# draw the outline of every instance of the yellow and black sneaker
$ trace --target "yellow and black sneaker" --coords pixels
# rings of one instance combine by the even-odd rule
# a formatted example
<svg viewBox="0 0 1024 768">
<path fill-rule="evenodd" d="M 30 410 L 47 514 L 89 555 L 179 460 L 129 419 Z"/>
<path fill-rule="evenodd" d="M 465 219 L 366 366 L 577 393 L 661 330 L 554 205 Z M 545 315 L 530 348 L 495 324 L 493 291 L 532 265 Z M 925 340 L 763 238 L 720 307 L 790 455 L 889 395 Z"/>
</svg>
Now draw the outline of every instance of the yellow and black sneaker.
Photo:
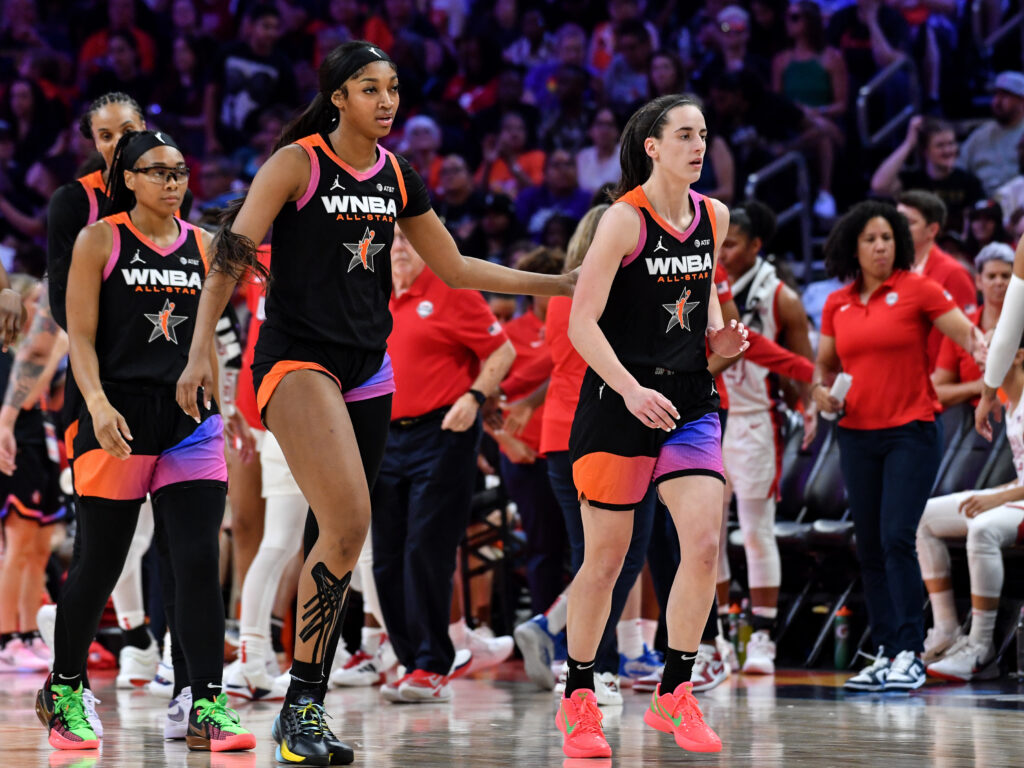
<svg viewBox="0 0 1024 768">
<path fill-rule="evenodd" d="M 286 703 L 273 723 L 272 736 L 277 743 L 276 758 L 279 762 L 287 764 L 325 766 L 331 765 L 331 751 L 325 732 L 330 733 L 325 724 L 325 714 L 322 705 L 309 696 L 301 696 L 295 703 Z"/>
</svg>

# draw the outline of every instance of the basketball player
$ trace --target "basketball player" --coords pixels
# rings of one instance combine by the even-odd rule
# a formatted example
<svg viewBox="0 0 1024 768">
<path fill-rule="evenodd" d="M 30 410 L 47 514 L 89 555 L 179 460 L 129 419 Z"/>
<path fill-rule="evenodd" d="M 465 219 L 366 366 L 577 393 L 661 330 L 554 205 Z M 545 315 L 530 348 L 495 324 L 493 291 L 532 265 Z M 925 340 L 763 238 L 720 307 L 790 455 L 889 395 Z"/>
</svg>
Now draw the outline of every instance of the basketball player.
<svg viewBox="0 0 1024 768">
<path fill-rule="evenodd" d="M 328 53 L 319 71 L 319 93 L 304 113 L 286 129 L 276 151 L 260 170 L 235 218 L 222 229 L 215 244 L 212 270 L 204 289 L 188 364 L 179 381 L 178 403 L 190 415 L 198 419 L 197 390 L 202 387 L 207 400 L 213 384 L 209 347 L 216 319 L 241 275 L 256 266 L 255 246 L 273 224 L 271 272 L 273 279 L 252 370 L 263 422 L 274 433 L 313 514 L 307 521 L 306 559 L 299 583 L 297 632 L 291 684 L 274 732 L 280 761 L 303 764 L 351 761 L 353 751 L 336 739 L 324 721 L 325 665 L 333 661 L 340 631 L 339 615 L 370 520 L 369 492 L 380 466 L 388 429 L 393 378 L 385 344 L 392 325 L 388 307 L 391 290 L 390 247 L 398 218 L 411 244 L 445 284 L 505 293 L 568 294 L 575 276 L 532 275 L 463 256 L 432 209 L 424 183 L 405 161 L 377 145 L 390 131 L 399 102 L 397 72 L 387 53 L 369 43 L 353 40 Z"/>
<path fill-rule="evenodd" d="M 720 442 L 719 397 L 707 367 L 705 337 L 711 351 L 730 358 L 746 349 L 746 330 L 734 320 L 726 327 L 713 281 L 719 233 L 728 231 L 729 217 L 726 207 L 689 189 L 699 178 L 706 146 L 705 118 L 692 100 L 674 94 L 653 100 L 633 114 L 624 132 L 621 153 L 622 177 L 618 201 L 604 214 L 584 262 L 570 317 L 569 337 L 588 365 L 570 437 L 574 481 L 580 497 L 586 545 L 584 559 L 570 592 L 568 612 L 568 678 L 555 724 L 564 735 L 563 750 L 568 757 L 607 757 L 612 753 L 603 734 L 593 691 L 593 663 L 609 609 L 611 591 L 626 554 L 633 526 L 633 511 L 654 481 L 674 520 L 680 537 L 681 561 L 667 606 L 668 650 L 662 681 L 655 691 L 644 721 L 657 729 L 674 734 L 678 745 L 692 751 L 720 751 L 722 742 L 704 721 L 692 692 L 691 671 L 714 591 L 724 488 Z"/>
<path fill-rule="evenodd" d="M 188 664 L 192 695 L 186 741 L 191 749 L 226 751 L 255 747 L 254 735 L 240 727 L 222 692 L 224 609 L 219 587 L 218 536 L 226 492 L 223 427 L 215 402 L 208 402 L 194 425 L 175 405 L 172 389 L 185 361 L 180 351 L 190 343 L 206 264 L 208 234 L 177 218 L 189 173 L 182 154 L 168 135 L 146 131 L 127 134 L 118 141 L 110 168 L 109 196 L 115 208 L 128 209 L 85 228 L 76 239 L 68 282 L 67 309 L 72 364 L 81 395 L 78 418 L 68 429 L 75 464 L 74 481 L 82 527 L 81 555 L 69 575 L 58 611 L 58 625 L 53 670 L 37 697 L 36 711 L 49 730 L 49 744 L 58 749 L 97 749 L 99 740 L 86 719 L 82 698 L 82 669 L 105 602 L 121 571 L 145 496 L 152 495 L 155 516 L 165 532 L 176 588 L 176 625 Z"/>
</svg>

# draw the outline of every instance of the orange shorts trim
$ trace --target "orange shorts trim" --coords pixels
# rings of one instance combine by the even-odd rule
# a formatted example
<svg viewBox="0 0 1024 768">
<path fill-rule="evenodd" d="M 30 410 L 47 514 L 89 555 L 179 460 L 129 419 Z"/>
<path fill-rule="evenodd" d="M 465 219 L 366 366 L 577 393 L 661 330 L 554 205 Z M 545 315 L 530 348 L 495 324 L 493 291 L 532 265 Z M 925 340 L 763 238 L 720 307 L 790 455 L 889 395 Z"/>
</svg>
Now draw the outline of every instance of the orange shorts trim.
<svg viewBox="0 0 1024 768">
<path fill-rule="evenodd" d="M 573 479 L 580 499 L 595 507 L 616 510 L 629 510 L 635 508 L 644 498 L 652 480 L 657 458 L 644 456 L 628 457 L 605 452 L 593 452 L 582 456 L 573 463 Z"/>
<path fill-rule="evenodd" d="M 262 420 L 264 411 L 277 387 L 286 375 L 292 372 L 302 370 L 313 370 L 329 376 L 341 390 L 341 383 L 338 378 L 322 365 L 307 361 L 284 360 L 275 363 L 269 372 L 265 375 L 260 383 L 256 396 L 258 411 Z"/>
<path fill-rule="evenodd" d="M 144 499 L 149 491 L 152 474 L 159 457 L 147 455 L 132 455 L 123 460 L 114 457 L 102 449 L 93 449 L 84 452 L 75 462 L 73 475 L 76 494 L 80 497 L 95 497 L 118 501 L 135 501 Z"/>
<path fill-rule="evenodd" d="M 65 431 L 64 436 L 66 456 L 69 463 L 74 457 L 74 453 L 73 444 L 79 430 L 79 420 L 75 419 L 67 428 Z"/>
</svg>

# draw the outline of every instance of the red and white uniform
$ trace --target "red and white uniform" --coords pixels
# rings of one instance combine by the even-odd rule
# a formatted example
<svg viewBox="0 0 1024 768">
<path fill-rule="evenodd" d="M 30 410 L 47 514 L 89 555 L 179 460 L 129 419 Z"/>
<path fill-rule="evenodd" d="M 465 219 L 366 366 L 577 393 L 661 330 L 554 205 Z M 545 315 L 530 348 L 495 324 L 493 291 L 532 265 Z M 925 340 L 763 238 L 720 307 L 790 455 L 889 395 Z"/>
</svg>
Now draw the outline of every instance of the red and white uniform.
<svg viewBox="0 0 1024 768">
<path fill-rule="evenodd" d="M 776 496 L 781 468 L 781 458 L 778 380 L 768 369 L 744 357 L 724 372 L 723 377 L 729 392 L 729 412 L 723 444 L 723 459 L 737 498 L 767 498 Z M 779 333 L 777 298 L 783 284 L 772 265 L 759 257 L 754 266 L 732 284 L 732 292 L 740 310 L 741 323 L 772 341 L 777 341 Z"/>
</svg>

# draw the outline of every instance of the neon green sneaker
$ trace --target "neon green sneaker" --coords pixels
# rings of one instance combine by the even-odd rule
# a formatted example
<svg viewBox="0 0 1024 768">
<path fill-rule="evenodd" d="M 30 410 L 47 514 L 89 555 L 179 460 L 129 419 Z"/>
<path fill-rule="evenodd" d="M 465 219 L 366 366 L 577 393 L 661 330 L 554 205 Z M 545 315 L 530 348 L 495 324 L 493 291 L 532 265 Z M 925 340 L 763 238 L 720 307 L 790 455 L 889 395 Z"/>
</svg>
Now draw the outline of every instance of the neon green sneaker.
<svg viewBox="0 0 1024 768">
<path fill-rule="evenodd" d="M 41 721 L 47 725 L 49 731 L 48 742 L 54 748 L 64 750 L 98 749 L 99 740 L 88 722 L 82 696 L 83 688 L 80 683 L 76 691 L 66 685 L 51 685 L 47 684 L 38 692 L 36 702 L 36 711 Z"/>
<path fill-rule="evenodd" d="M 221 693 L 213 699 L 199 699 L 194 701 L 190 713 L 186 741 L 188 749 L 219 752 L 251 749 L 255 747 L 255 735 L 240 726 L 240 719 L 235 710 L 229 708 L 226 694 Z"/>
</svg>

